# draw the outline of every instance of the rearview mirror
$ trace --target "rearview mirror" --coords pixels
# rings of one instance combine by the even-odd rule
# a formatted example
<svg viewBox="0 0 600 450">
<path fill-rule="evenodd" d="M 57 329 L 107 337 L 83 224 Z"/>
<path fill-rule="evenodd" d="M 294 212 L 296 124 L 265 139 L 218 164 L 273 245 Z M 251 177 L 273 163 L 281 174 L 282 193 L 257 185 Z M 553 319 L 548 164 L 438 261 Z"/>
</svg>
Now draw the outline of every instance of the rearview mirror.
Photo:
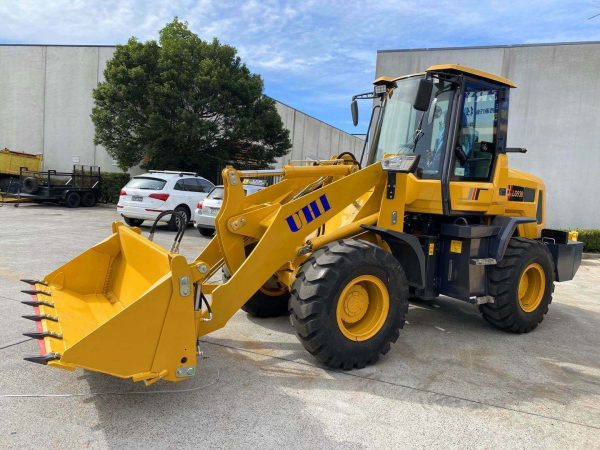
<svg viewBox="0 0 600 450">
<path fill-rule="evenodd" d="M 434 84 L 431 80 L 425 79 L 421 79 L 419 83 L 418 89 L 413 104 L 414 109 L 424 112 L 428 110 L 433 89 Z"/>
<path fill-rule="evenodd" d="M 353 99 L 351 103 L 351 110 L 353 125 L 356 126 L 357 126 L 359 119 L 358 114 L 358 107 L 357 100 L 355 99 Z"/>
</svg>

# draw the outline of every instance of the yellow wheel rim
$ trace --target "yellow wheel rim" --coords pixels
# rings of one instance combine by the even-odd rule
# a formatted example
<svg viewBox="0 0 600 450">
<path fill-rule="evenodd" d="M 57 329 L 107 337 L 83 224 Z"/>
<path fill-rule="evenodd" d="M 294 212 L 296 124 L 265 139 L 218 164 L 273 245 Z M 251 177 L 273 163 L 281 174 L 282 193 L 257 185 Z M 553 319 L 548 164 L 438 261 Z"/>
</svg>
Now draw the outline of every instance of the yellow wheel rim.
<svg viewBox="0 0 600 450">
<path fill-rule="evenodd" d="M 521 276 L 518 287 L 518 297 L 519 305 L 524 312 L 531 312 L 537 309 L 540 304 L 544 294 L 546 280 L 544 271 L 541 265 L 537 263 L 532 263 L 526 267 Z"/>
<path fill-rule="evenodd" d="M 351 280 L 344 288 L 338 299 L 336 310 L 337 325 L 344 336 L 353 341 L 365 341 L 376 335 L 384 325 L 389 312 L 389 293 L 383 281 L 374 275 L 362 275 Z"/>
<path fill-rule="evenodd" d="M 276 278 L 273 277 L 265 283 L 259 290 L 266 295 L 273 297 L 277 297 L 284 294 L 287 290 L 286 286 L 280 283 Z"/>
</svg>

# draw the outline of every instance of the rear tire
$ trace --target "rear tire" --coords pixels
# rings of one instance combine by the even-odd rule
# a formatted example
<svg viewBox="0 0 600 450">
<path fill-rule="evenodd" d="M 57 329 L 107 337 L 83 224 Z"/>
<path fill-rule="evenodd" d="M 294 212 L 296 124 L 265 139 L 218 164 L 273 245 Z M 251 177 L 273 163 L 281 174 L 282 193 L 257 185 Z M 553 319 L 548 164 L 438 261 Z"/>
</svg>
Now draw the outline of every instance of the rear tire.
<svg viewBox="0 0 600 450">
<path fill-rule="evenodd" d="M 291 321 L 303 346 L 320 361 L 330 367 L 345 370 L 364 367 L 377 361 L 380 355 L 386 354 L 399 336 L 399 330 L 403 327 L 408 309 L 408 284 L 403 268 L 393 256 L 374 244 L 354 239 L 346 239 L 329 244 L 316 251 L 301 267 L 294 282 L 290 299 Z"/>
<path fill-rule="evenodd" d="M 173 214 L 167 225 L 168 229 L 171 231 L 178 231 L 178 226 L 177 221 L 181 220 L 180 214 L 185 214 L 185 220 L 184 229 L 190 221 L 190 213 L 185 206 L 177 206 L 174 210 L 177 214 Z"/>
<path fill-rule="evenodd" d="M 76 208 L 80 206 L 81 202 L 81 197 L 79 193 L 77 192 L 70 192 L 66 194 L 64 202 L 67 207 L 72 208 Z"/>
<path fill-rule="evenodd" d="M 288 314 L 288 303 L 290 294 L 273 276 L 268 282 L 254 294 L 241 308 L 245 312 L 254 317 L 261 318 L 269 318 L 282 316 Z M 223 281 L 227 281 L 230 277 L 229 271 L 225 265 L 222 270 Z M 271 285 L 277 282 L 277 286 Z"/>
<path fill-rule="evenodd" d="M 250 315 L 259 318 L 267 318 L 283 316 L 288 314 L 288 303 L 290 295 L 286 288 L 273 278 L 272 278 L 251 297 L 241 308 Z M 277 283 L 273 287 L 269 283 Z"/>
<path fill-rule="evenodd" d="M 485 320 L 495 327 L 504 331 L 516 333 L 526 333 L 536 328 L 548 311 L 554 289 L 554 276 L 553 261 L 549 250 L 543 243 L 523 238 L 512 238 L 509 243 L 503 259 L 492 269 L 490 277 L 490 294 L 495 297 L 495 302 L 479 306 Z"/>
<path fill-rule="evenodd" d="M 206 237 L 210 237 L 214 235 L 215 230 L 211 228 L 198 227 L 198 230 L 201 235 Z"/>
<path fill-rule="evenodd" d="M 93 207 L 96 205 L 97 201 L 96 195 L 92 192 L 91 191 L 87 191 L 83 193 L 82 192 L 81 201 L 81 205 L 85 207 Z"/>
<path fill-rule="evenodd" d="M 141 226 L 144 221 L 145 220 L 140 219 L 125 217 L 124 216 L 124 220 L 127 225 L 131 227 L 137 227 Z"/>
</svg>

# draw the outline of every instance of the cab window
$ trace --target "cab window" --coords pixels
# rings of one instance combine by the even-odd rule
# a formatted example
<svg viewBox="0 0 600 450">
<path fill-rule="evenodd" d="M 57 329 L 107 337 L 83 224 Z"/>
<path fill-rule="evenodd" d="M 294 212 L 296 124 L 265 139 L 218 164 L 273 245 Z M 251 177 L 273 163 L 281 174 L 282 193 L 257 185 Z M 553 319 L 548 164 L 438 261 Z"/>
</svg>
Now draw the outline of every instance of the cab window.
<svg viewBox="0 0 600 450">
<path fill-rule="evenodd" d="M 452 180 L 465 181 L 487 181 L 491 178 L 491 174 L 497 142 L 499 102 L 501 91 L 497 89 L 490 89 L 478 84 L 467 83 L 463 97 L 463 110 L 458 135 L 457 147 L 455 151 L 455 163 L 452 175 Z"/>
<path fill-rule="evenodd" d="M 430 106 L 427 112 L 416 111 L 413 107 L 414 96 L 420 79 L 416 77 L 398 81 L 396 87 L 387 101 L 381 124 L 381 130 L 377 143 L 375 160 L 381 160 L 385 155 L 396 154 L 415 153 L 420 155 L 417 176 L 424 178 L 440 178 L 452 100 L 454 95 L 454 85 L 449 82 L 435 79 Z"/>
</svg>

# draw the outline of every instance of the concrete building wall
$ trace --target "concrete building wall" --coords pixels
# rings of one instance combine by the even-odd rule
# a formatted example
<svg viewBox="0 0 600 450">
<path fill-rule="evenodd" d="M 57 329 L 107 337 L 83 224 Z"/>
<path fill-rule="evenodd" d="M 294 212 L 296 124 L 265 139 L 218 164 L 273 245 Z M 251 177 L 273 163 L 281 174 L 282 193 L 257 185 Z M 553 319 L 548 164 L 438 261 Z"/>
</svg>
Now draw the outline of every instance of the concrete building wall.
<svg viewBox="0 0 600 450">
<path fill-rule="evenodd" d="M 118 171 L 115 163 L 103 148 L 93 144 L 94 128 L 90 116 L 93 105 L 92 92 L 98 82 L 103 81 L 103 72 L 107 62 L 112 56 L 115 47 L 81 46 L 28 46 L 0 45 L 0 148 L 43 154 L 45 169 L 69 170 L 74 163 L 100 166 L 103 171 Z M 293 146 L 289 154 L 277 161 L 277 167 L 291 160 L 308 159 L 324 159 L 342 151 L 361 152 L 362 140 L 277 101 L 277 109 L 281 116 L 284 126 L 289 130 Z"/>
<path fill-rule="evenodd" d="M 313 159 L 327 159 L 332 155 L 347 151 L 352 152 L 359 157 L 364 143 L 361 139 L 318 120 L 278 101 L 276 106 L 284 125 L 290 132 L 290 139 L 293 145 L 290 153 L 278 160 L 277 165 L 282 165 L 292 160 Z"/>
<path fill-rule="evenodd" d="M 510 166 L 530 172 L 544 180 L 547 192 L 547 220 L 549 226 L 562 227 L 600 228 L 600 120 L 600 43 L 577 43 L 573 44 L 539 45 L 446 49 L 398 50 L 377 52 L 376 76 L 416 73 L 434 64 L 455 63 L 470 66 L 504 76 L 514 81 L 518 88 L 511 91 L 507 146 L 528 148 L 528 154 L 509 154 Z"/>
</svg>

